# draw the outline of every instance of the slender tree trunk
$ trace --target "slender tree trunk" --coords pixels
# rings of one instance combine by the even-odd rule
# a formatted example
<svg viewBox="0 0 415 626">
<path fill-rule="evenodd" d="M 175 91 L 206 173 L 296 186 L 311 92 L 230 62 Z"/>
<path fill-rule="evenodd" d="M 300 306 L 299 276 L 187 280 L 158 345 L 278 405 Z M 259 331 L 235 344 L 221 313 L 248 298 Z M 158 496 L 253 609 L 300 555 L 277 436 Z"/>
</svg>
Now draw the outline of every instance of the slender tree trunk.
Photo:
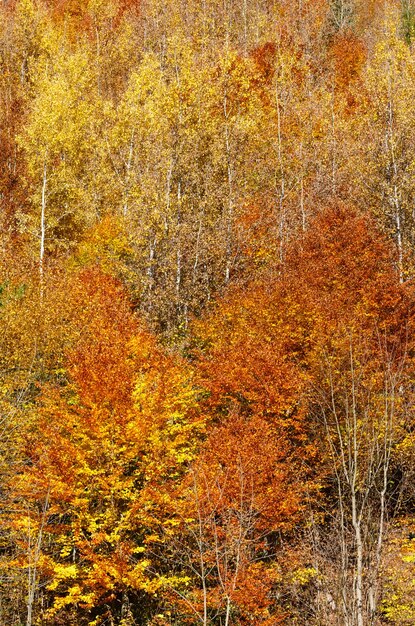
<svg viewBox="0 0 415 626">
<path fill-rule="evenodd" d="M 403 240 L 401 215 L 402 211 L 399 196 L 398 186 L 399 174 L 397 162 L 395 153 L 394 136 L 393 105 L 392 100 L 392 80 L 389 76 L 389 87 L 388 116 L 387 142 L 389 150 L 392 169 L 392 176 L 393 180 L 392 187 L 391 202 L 393 207 L 396 237 L 396 241 L 398 256 L 398 269 L 400 282 L 403 283 Z"/>
<path fill-rule="evenodd" d="M 45 159 L 43 171 L 43 175 L 41 197 L 40 243 L 39 258 L 39 269 L 40 289 L 40 293 L 41 299 L 43 299 L 44 285 L 44 263 L 45 247 L 46 225 L 46 206 L 47 184 L 47 170 L 46 157 Z"/>
<path fill-rule="evenodd" d="M 242 10 L 243 16 L 244 40 L 244 52 L 246 56 L 248 49 L 248 26 L 247 5 L 247 0 L 243 0 L 243 6 Z"/>
<path fill-rule="evenodd" d="M 355 584 L 356 606 L 356 614 L 357 626 L 364 626 L 363 605 L 363 545 L 361 529 L 361 522 L 358 517 L 356 505 L 356 493 L 352 493 L 352 524 L 355 532 L 356 552 L 356 567 Z"/>
<path fill-rule="evenodd" d="M 303 157 L 303 144 L 301 141 L 300 148 L 300 161 L 301 165 L 300 182 L 300 205 L 301 221 L 303 233 L 306 229 L 306 222 L 307 222 L 305 209 L 304 196 L 304 180 Z"/>
<path fill-rule="evenodd" d="M 205 561 L 204 536 L 202 516 L 201 508 L 199 498 L 196 474 L 193 475 L 194 481 L 194 491 L 198 520 L 198 531 L 199 535 L 197 539 L 199 555 L 200 573 L 200 577 L 202 586 L 203 598 L 203 626 L 207 626 L 208 622 L 208 611 L 206 575 Z"/>
<path fill-rule="evenodd" d="M 279 219 L 280 257 L 280 261 L 283 262 L 284 254 L 285 219 L 286 221 L 285 208 L 285 171 L 283 157 L 282 132 L 281 107 L 279 87 L 277 75 L 275 90 L 275 99 L 277 118 L 277 154 L 278 162 L 279 186 L 276 180 L 276 191 L 278 199 Z"/>
<path fill-rule="evenodd" d="M 337 188 L 336 182 L 337 172 L 337 150 L 336 127 L 336 119 L 334 102 L 335 100 L 335 89 L 333 84 L 332 92 L 331 107 L 331 115 L 332 137 L 332 170 L 331 174 L 332 182 L 332 194 L 333 198 L 335 197 Z"/>
<path fill-rule="evenodd" d="M 226 256 L 225 279 L 225 283 L 228 283 L 230 279 L 231 264 L 232 246 L 232 226 L 234 206 L 233 193 L 233 175 L 231 157 L 230 139 L 228 122 L 229 116 L 227 105 L 227 96 L 225 92 L 223 105 L 225 121 L 225 141 L 227 164 L 227 175 L 228 197 L 228 207 L 226 223 Z"/>
<path fill-rule="evenodd" d="M 134 151 L 134 137 L 135 133 L 134 129 L 133 129 L 130 141 L 128 158 L 126 164 L 125 189 L 125 199 L 123 209 L 123 214 L 125 218 L 128 211 L 128 204 L 130 192 L 130 180 L 132 163 Z"/>
<path fill-rule="evenodd" d="M 40 556 L 43 535 L 43 531 L 46 520 L 47 511 L 49 507 L 49 503 L 50 491 L 48 490 L 43 508 L 41 522 L 34 548 L 33 559 L 32 556 L 32 542 L 30 522 L 30 514 L 28 519 L 29 523 L 28 568 L 28 591 L 27 614 L 26 626 L 32 626 L 33 622 L 33 609 L 37 586 L 37 568 Z"/>
<path fill-rule="evenodd" d="M 193 265 L 192 280 L 193 286 L 196 282 L 197 268 L 198 268 L 199 260 L 199 255 L 200 241 L 202 230 L 202 217 L 200 217 L 199 220 L 199 224 L 197 233 L 196 242 L 195 256 Z"/>
<path fill-rule="evenodd" d="M 176 262 L 176 287 L 177 305 L 180 306 L 180 293 L 182 278 L 182 261 L 181 238 L 181 225 L 182 219 L 181 208 L 182 210 L 181 203 L 182 198 L 181 189 L 181 181 L 178 182 L 177 197 L 178 208 L 177 213 L 177 239 Z"/>
</svg>

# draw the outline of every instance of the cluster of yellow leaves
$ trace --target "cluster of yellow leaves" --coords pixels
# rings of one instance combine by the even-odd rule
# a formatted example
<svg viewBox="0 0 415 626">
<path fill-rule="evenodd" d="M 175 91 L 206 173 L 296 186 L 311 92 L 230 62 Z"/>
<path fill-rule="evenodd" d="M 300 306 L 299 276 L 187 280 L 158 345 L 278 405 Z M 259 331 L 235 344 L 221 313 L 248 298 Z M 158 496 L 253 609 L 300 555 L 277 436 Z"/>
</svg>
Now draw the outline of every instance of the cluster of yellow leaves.
<svg viewBox="0 0 415 626">
<path fill-rule="evenodd" d="M 25 500 L 29 509 L 16 511 L 11 521 L 15 533 L 19 534 L 22 555 L 21 567 L 30 566 L 32 558 L 41 575 L 46 576 L 54 601 L 44 617 L 50 621 L 63 610 L 78 605 L 84 608 L 99 606 L 127 589 L 153 594 L 170 579 L 153 576 L 147 549 L 154 540 L 154 532 L 163 521 L 170 502 L 169 487 L 183 472 L 196 453 L 198 436 L 203 431 L 203 422 L 197 416 L 194 386 L 187 368 L 163 354 L 149 334 L 138 326 L 118 284 L 95 269 L 73 274 L 76 284 L 73 295 L 82 333 L 67 354 L 68 383 L 62 386 L 44 385 L 38 409 L 25 429 L 26 462 L 21 468 L 14 485 L 15 496 Z M 42 535 L 49 538 L 37 556 L 31 550 L 30 541 Z M 43 502 L 41 513 L 36 509 L 39 502 Z"/>
<path fill-rule="evenodd" d="M 415 541 L 412 537 L 413 529 L 413 520 L 405 519 L 395 526 L 392 537 L 388 544 L 384 570 L 385 584 L 384 598 L 382 604 L 382 612 L 389 621 L 397 626 L 409 626 L 415 620 L 415 603 L 413 599 L 415 588 Z"/>
</svg>

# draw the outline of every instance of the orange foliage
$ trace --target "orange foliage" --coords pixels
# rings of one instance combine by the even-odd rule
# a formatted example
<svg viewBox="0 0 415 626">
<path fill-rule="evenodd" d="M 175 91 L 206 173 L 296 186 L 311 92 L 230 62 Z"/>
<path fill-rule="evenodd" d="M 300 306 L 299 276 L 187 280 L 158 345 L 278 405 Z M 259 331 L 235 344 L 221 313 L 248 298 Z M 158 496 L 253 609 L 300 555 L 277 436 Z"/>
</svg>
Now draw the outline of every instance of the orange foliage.
<svg viewBox="0 0 415 626">
<path fill-rule="evenodd" d="M 140 558 L 145 534 L 151 533 L 150 519 L 159 511 L 156 498 L 153 508 L 151 499 L 157 486 L 162 501 L 163 482 L 181 471 L 181 467 L 191 456 L 186 414 L 188 404 L 192 401 L 192 391 L 186 391 L 187 375 L 158 349 L 152 337 L 138 325 L 120 285 L 93 267 L 75 275 L 73 284 L 68 288 L 68 320 L 72 311 L 78 315 L 72 319 L 74 344 L 67 349 L 65 384 L 43 386 L 38 410 L 26 428 L 24 445 L 26 462 L 21 468 L 14 487 L 15 497 L 24 498 L 30 508 L 17 511 L 11 524 L 22 533 L 20 566 L 25 567 L 33 556 L 30 549 L 29 520 L 33 533 L 41 533 L 49 538 L 37 560 L 37 568 L 49 581 L 54 600 L 44 617 L 54 623 L 75 604 L 82 608 L 95 607 L 97 614 L 126 591 L 155 590 L 145 571 L 150 562 Z"/>
<path fill-rule="evenodd" d="M 171 603 L 188 624 L 194 623 L 189 607 L 202 614 L 205 606 L 209 615 L 237 616 L 239 624 L 260 624 L 264 626 L 283 623 L 287 612 L 275 604 L 272 595 L 273 587 L 279 579 L 279 572 L 270 556 L 275 550 L 277 534 L 291 530 L 298 520 L 301 507 L 302 486 L 292 472 L 288 441 L 260 416 L 249 418 L 233 413 L 224 423 L 213 428 L 201 449 L 200 453 L 184 480 L 176 501 L 181 508 L 182 532 L 186 539 L 183 547 L 179 547 L 177 557 L 191 576 L 193 585 L 186 601 L 180 596 L 168 595 Z"/>
<path fill-rule="evenodd" d="M 293 520 L 300 523 L 306 497 L 316 498 L 318 492 L 312 478 L 323 484 L 330 471 L 324 441 L 313 424 L 313 403 L 326 391 L 328 372 L 326 359 L 331 359 L 333 389 L 341 393 L 345 385 L 350 385 L 350 344 L 351 340 L 367 386 L 381 397 L 384 367 L 392 367 L 391 354 L 398 368 L 407 347 L 407 334 L 412 326 L 411 307 L 412 298 L 405 287 L 399 284 L 392 248 L 368 217 L 349 207 L 337 204 L 321 213 L 298 243 L 289 250 L 283 272 L 264 276 L 247 288 L 235 290 L 220 302 L 205 321 L 195 324 L 201 345 L 198 365 L 202 383 L 209 392 L 205 405 L 220 425 L 210 434 L 196 470 L 201 476 L 197 502 L 199 507 L 207 500 L 212 509 L 203 510 L 202 519 L 213 519 L 216 536 L 229 532 L 224 511 L 238 510 L 243 484 L 250 496 L 251 511 L 255 511 L 255 523 L 251 526 L 258 532 L 278 528 L 288 531 Z M 240 521 L 233 528 L 233 537 L 240 536 Z M 249 570 L 249 558 L 237 576 Z"/>
<path fill-rule="evenodd" d="M 347 99 L 347 105 L 349 112 L 356 108 L 358 100 L 363 94 L 357 94 L 357 87 L 360 91 L 364 89 L 361 77 L 361 73 L 366 61 L 367 53 L 366 47 L 364 41 L 351 32 L 341 32 L 335 37 L 330 50 L 330 54 L 334 69 L 334 78 L 336 87 L 340 92 L 345 94 Z"/>
<path fill-rule="evenodd" d="M 79 0 L 47 0 L 47 3 L 50 8 L 53 19 L 58 22 L 70 18 L 74 31 L 73 36 L 79 36 L 83 32 L 87 33 L 89 37 L 93 38 L 96 34 L 95 29 L 95 25 L 96 17 L 86 1 Z M 136 17 L 139 13 L 141 4 L 141 0 L 111 0 L 108 4 L 108 8 L 112 9 L 113 16 L 108 23 L 109 32 L 116 30 L 125 14 Z"/>
<path fill-rule="evenodd" d="M 311 309 L 328 323 L 332 320 L 345 322 L 356 319 L 364 323 L 364 315 L 387 315 L 395 306 L 401 292 L 398 282 L 398 276 L 394 266 L 395 256 L 393 249 L 385 237 L 380 234 L 372 220 L 365 215 L 345 205 L 336 205 L 321 214 L 303 237 L 300 246 L 293 246 L 287 257 L 287 267 L 284 278 L 292 292 L 296 293 L 304 310 Z"/>
<path fill-rule="evenodd" d="M 255 48 L 252 54 L 258 74 L 259 80 L 267 85 L 271 85 L 275 72 L 275 67 L 277 51 L 277 45 L 273 42 L 267 42 L 259 47 Z"/>
</svg>

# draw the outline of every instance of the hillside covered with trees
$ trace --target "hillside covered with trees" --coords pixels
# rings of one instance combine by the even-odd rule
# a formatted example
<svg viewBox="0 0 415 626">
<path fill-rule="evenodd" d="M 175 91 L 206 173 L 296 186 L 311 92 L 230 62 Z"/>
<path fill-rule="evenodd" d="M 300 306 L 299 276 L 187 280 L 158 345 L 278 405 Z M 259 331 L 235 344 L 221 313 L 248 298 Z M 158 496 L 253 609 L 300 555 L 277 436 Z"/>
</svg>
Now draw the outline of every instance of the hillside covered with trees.
<svg viewBox="0 0 415 626">
<path fill-rule="evenodd" d="M 415 621 L 415 0 L 2 0 L 0 14 L 0 626 L 412 626 Z"/>
</svg>

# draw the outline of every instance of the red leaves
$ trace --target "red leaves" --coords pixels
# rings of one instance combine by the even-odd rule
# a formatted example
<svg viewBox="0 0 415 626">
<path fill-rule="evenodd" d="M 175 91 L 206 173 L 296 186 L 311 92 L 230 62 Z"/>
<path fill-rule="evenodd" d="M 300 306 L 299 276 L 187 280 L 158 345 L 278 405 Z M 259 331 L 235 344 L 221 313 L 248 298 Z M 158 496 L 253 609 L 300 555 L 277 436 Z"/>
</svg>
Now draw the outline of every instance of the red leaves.
<svg viewBox="0 0 415 626">
<path fill-rule="evenodd" d="M 210 392 L 207 405 L 215 417 L 230 415 L 232 423 L 234 413 L 269 424 L 280 439 L 282 457 L 285 461 L 287 476 L 298 471 L 298 462 L 315 462 L 316 450 L 307 417 L 307 402 L 308 390 L 318 372 L 314 368 L 317 360 L 324 358 L 335 336 L 348 336 L 348 332 L 365 332 L 376 354 L 379 332 L 387 333 L 389 345 L 402 340 L 408 308 L 407 296 L 399 284 L 390 247 L 368 218 L 353 209 L 343 206 L 328 209 L 317 218 L 306 235 L 288 253 L 284 273 L 278 278 L 267 277 L 244 290 L 236 290 L 219 304 L 210 317 L 195 327 L 207 345 L 198 367 L 203 383 Z M 248 447 L 258 449 L 259 443 L 252 440 Z"/>
<path fill-rule="evenodd" d="M 183 480 L 182 490 L 177 499 L 180 504 L 181 530 L 182 536 L 177 558 L 193 582 L 187 603 L 180 594 L 178 598 L 169 595 L 170 601 L 176 608 L 182 621 L 190 614 L 189 607 L 202 614 L 205 606 L 209 614 L 238 617 L 238 624 L 279 624 L 284 615 L 275 606 L 271 591 L 278 578 L 278 569 L 272 566 L 276 534 L 292 529 L 298 520 L 302 488 L 291 472 L 287 457 L 288 442 L 265 420 L 256 416 L 248 418 L 233 413 L 223 423 L 212 429 L 196 460 Z M 172 547 L 176 545 L 174 535 L 171 540 Z"/>
<path fill-rule="evenodd" d="M 338 205 L 322 211 L 301 239 L 291 244 L 282 273 L 265 275 L 250 286 L 235 290 L 222 300 L 203 322 L 196 325 L 204 349 L 198 364 L 201 380 L 210 393 L 204 404 L 218 426 L 213 428 L 194 468 L 197 512 L 206 525 L 203 534 L 207 555 L 220 549 L 217 592 L 222 599 L 230 594 L 241 615 L 255 610 L 249 601 L 253 597 L 258 624 L 261 607 L 266 606 L 270 620 L 269 586 L 264 596 L 252 570 L 255 547 L 249 544 L 254 537 L 260 550 L 267 550 L 260 538 L 276 530 L 289 532 L 294 523 L 299 528 L 306 503 L 316 502 L 320 487 L 331 480 L 332 465 L 333 443 L 339 431 L 342 443 L 351 441 L 349 405 L 354 397 L 360 450 L 375 450 L 377 433 L 384 428 L 382 408 L 387 386 L 402 369 L 413 325 L 410 296 L 399 282 L 392 248 L 367 216 L 350 207 Z M 226 555 L 227 583 L 222 582 L 223 555 Z M 335 416 L 338 430 L 331 431 L 331 410 Z M 326 428 L 333 438 L 332 447 L 326 444 Z M 236 567 L 235 550 L 239 551 L 240 569 Z"/>
<path fill-rule="evenodd" d="M 394 255 L 391 247 L 386 240 L 377 230 L 372 220 L 352 208 L 342 205 L 337 205 L 327 210 L 318 217 L 298 246 L 292 247 L 287 259 L 286 279 L 290 290 L 300 298 L 303 310 L 317 307 L 326 320 L 340 317 L 344 320 L 357 314 L 357 309 L 366 308 L 366 312 L 377 310 L 387 311 L 389 307 L 385 306 L 393 293 L 397 293 L 398 285 L 397 273 L 394 269 Z"/>
<path fill-rule="evenodd" d="M 299 507 L 299 490 L 295 477 L 290 476 L 290 468 L 287 462 L 287 452 L 289 448 L 287 440 L 262 418 L 258 417 L 246 418 L 232 414 L 224 424 L 213 429 L 201 451 L 199 459 L 194 468 L 195 473 L 201 476 L 199 484 L 199 496 L 204 505 L 222 515 L 232 511 L 239 511 L 255 518 L 253 529 L 267 533 L 295 525 L 295 515 Z"/>
</svg>

